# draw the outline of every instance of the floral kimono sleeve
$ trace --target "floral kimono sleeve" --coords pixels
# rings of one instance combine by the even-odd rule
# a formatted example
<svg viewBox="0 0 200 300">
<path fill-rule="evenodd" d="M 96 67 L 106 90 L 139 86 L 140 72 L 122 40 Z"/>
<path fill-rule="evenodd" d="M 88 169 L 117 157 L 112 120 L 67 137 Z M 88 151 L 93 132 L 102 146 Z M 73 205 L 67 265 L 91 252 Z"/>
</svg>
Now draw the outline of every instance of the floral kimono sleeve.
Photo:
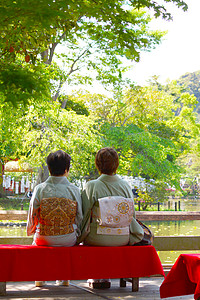
<svg viewBox="0 0 200 300">
<path fill-rule="evenodd" d="M 39 216 L 40 202 L 37 195 L 37 186 L 34 191 L 30 202 L 28 214 L 27 225 L 27 235 L 29 236 L 34 234 L 36 230 L 36 226 L 38 225 L 39 220 Z"/>
</svg>

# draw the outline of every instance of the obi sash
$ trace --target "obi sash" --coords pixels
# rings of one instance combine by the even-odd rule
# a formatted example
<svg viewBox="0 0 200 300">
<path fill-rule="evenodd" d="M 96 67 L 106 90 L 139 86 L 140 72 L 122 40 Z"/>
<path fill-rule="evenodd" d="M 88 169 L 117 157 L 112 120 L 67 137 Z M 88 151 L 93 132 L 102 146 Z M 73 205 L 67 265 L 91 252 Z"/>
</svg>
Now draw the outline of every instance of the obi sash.
<svg viewBox="0 0 200 300">
<path fill-rule="evenodd" d="M 121 235 L 128 235 L 129 233 L 129 226 L 133 218 L 134 212 L 134 206 L 133 199 L 131 198 L 127 198 L 120 196 L 108 196 L 110 197 L 106 197 L 98 199 L 99 204 L 99 208 L 97 208 L 96 212 L 97 216 L 96 221 L 98 223 L 97 228 L 97 234 Z"/>
<path fill-rule="evenodd" d="M 77 212 L 77 202 L 73 200 L 65 198 L 61 198 L 54 197 L 50 198 L 45 198 L 41 200 L 40 209 L 40 234 L 46 236 L 50 236 L 63 235 L 68 234 L 74 232 L 73 224 L 75 224 L 75 219 Z"/>
</svg>

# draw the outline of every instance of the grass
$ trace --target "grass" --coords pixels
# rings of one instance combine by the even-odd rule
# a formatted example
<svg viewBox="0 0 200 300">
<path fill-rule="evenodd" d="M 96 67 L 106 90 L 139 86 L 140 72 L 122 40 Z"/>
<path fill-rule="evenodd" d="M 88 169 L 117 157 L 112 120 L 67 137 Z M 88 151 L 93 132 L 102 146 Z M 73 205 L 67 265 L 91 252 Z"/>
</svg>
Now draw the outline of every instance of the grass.
<svg viewBox="0 0 200 300">
<path fill-rule="evenodd" d="M 26 199 L 24 199 L 17 197 L 15 198 L 0 198 L 0 210 L 21 210 L 21 206 L 23 205 L 23 210 L 27 210 L 29 209 L 29 205 L 30 199 L 24 198 Z"/>
</svg>

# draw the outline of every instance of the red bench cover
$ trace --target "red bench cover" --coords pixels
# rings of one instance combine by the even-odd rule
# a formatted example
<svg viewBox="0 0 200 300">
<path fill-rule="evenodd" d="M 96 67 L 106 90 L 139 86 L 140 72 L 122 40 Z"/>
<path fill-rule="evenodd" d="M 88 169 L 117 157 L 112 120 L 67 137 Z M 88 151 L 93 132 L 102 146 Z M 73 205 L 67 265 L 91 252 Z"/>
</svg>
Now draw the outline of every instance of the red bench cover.
<svg viewBox="0 0 200 300">
<path fill-rule="evenodd" d="M 133 246 L 111 247 L 90 247 L 79 245 L 81 246 L 67 247 L 47 247 L 28 245 L 0 245 L 0 281 L 37 281 L 68 280 L 78 280 L 91 278 L 95 279 L 102 278 L 120 278 L 141 277 L 158 274 L 164 275 L 162 265 L 155 249 L 153 246 Z"/>
<path fill-rule="evenodd" d="M 200 296 L 200 254 L 181 254 L 176 261 L 171 270 L 163 282 L 160 288 L 160 297 L 162 298 L 180 296 L 185 295 L 194 294 L 194 299 L 198 299 Z"/>
</svg>

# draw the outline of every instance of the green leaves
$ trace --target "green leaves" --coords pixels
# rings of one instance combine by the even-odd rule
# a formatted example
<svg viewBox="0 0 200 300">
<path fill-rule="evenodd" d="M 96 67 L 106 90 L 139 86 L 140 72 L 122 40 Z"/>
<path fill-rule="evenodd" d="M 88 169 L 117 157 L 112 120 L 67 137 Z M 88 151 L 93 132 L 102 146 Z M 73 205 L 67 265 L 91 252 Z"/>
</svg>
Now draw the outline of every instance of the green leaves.
<svg viewBox="0 0 200 300">
<path fill-rule="evenodd" d="M 50 96 L 49 89 L 49 82 L 45 74 L 39 71 L 39 67 L 35 68 L 33 65 L 31 68 L 22 63 L 19 61 L 15 63 L 6 64 L 2 63 L 0 66 L 0 92 L 3 96 L 3 100 L 15 106 L 20 103 L 28 104 L 31 99 L 38 102 L 41 95 Z"/>
<path fill-rule="evenodd" d="M 96 120 L 97 127 L 101 133 L 101 139 L 104 146 L 114 147 L 118 152 L 120 156 L 120 164 L 119 173 L 140 177 L 149 178 L 162 182 L 166 182 L 173 186 L 179 187 L 179 183 L 180 175 L 183 170 L 179 165 L 177 159 L 183 154 L 189 152 L 191 140 L 198 134 L 199 130 L 193 110 L 195 103 L 194 97 L 182 91 L 181 87 L 176 84 L 174 81 L 169 85 L 163 86 L 152 83 L 152 85 L 147 87 L 132 87 L 125 91 L 121 90 L 118 94 L 115 95 L 115 99 L 99 96 L 101 95 L 85 95 L 85 100 L 82 98 L 88 106 L 90 112 L 90 116 Z"/>
<path fill-rule="evenodd" d="M 8 0 L 0 4 L 0 100 L 2 123 L 0 128 L 1 142 L 0 152 L 2 157 L 9 156 L 21 157 L 31 161 L 31 165 L 38 166 L 42 164 L 49 152 L 59 149 L 65 150 L 71 154 L 74 160 L 71 174 L 75 178 L 85 177 L 90 178 L 96 175 L 94 169 L 94 156 L 97 150 L 103 145 L 113 146 L 120 152 L 121 168 L 122 173 L 141 174 L 147 177 L 159 178 L 174 181 L 177 166 L 174 162 L 181 149 L 186 149 L 187 141 L 196 129 L 192 110 L 193 104 L 189 95 L 181 95 L 177 89 L 172 90 L 176 93 L 176 98 L 171 94 L 159 89 L 155 86 L 140 88 L 135 87 L 124 93 L 123 88 L 129 84 L 124 75 L 126 69 L 123 64 L 124 58 L 139 61 L 141 51 L 149 50 L 159 43 L 164 33 L 156 31 L 150 31 L 148 25 L 150 21 L 148 10 L 154 10 L 156 16 L 171 18 L 165 7 L 165 3 L 171 2 L 186 10 L 186 2 L 179 0 L 164 0 L 163 5 L 151 0 L 132 0 L 128 2 L 119 0 L 84 1 L 64 0 L 32 0 L 28 2 L 24 0 Z M 101 95 L 90 95 L 86 92 L 69 97 L 65 96 L 59 97 L 64 83 L 73 86 L 80 84 L 92 83 L 94 79 L 99 80 L 106 88 L 114 87 L 114 98 L 107 98 Z M 63 41 L 65 47 L 57 61 L 59 65 L 62 57 L 64 62 L 62 69 L 53 62 L 54 53 L 57 45 Z"/>
<path fill-rule="evenodd" d="M 90 43 L 94 42 L 95 46 L 91 51 L 94 55 L 96 51 L 100 57 L 93 57 L 93 61 L 89 59 L 88 65 L 97 71 L 97 79 L 102 81 L 105 85 L 116 83 L 118 79 L 118 75 L 122 73 L 124 69 L 122 65 L 122 56 L 132 60 L 139 61 L 141 51 L 149 50 L 159 43 L 164 33 L 150 31 L 148 27 L 150 19 L 145 10 L 154 9 L 156 16 L 160 15 L 165 18 L 171 16 L 166 11 L 165 7 L 154 1 L 146 0 L 129 1 L 129 2 L 118 0 L 104 0 L 95 2 L 90 0 L 85 1 L 61 0 L 57 1 L 51 0 L 29 0 L 28 5 L 26 0 L 7 0 L 6 3 L 2 2 L 0 8 L 0 67 L 4 69 L 9 69 L 9 65 L 17 63 L 18 59 L 24 62 L 32 69 L 31 63 L 37 69 L 40 54 L 42 54 L 43 62 L 51 65 L 53 56 L 56 46 L 64 40 L 68 41 L 68 46 L 86 40 Z M 43 84 L 39 85 L 36 78 L 30 78 L 31 72 L 27 74 L 27 69 L 25 66 L 20 70 L 25 74 L 16 74 L 17 64 L 14 68 L 14 75 L 26 78 L 28 76 L 26 83 L 28 91 L 25 91 L 25 86 L 14 83 L 19 89 L 16 97 L 14 97 L 15 93 L 8 94 L 9 90 L 8 83 L 12 85 L 12 81 L 8 80 L 6 91 L 2 89 L 3 94 L 5 92 L 5 101 L 19 102 L 22 101 L 27 103 L 30 99 L 29 95 L 30 85 L 38 86 L 43 94 L 42 88 Z M 167 0 L 164 2 L 172 2 L 184 9 L 186 8 L 185 2 L 180 0 Z M 91 47 L 89 47 L 87 53 L 89 56 Z M 88 74 L 85 80 L 91 80 Z M 76 79 L 80 81 L 80 76 Z M 73 72 L 77 69 L 73 68 Z"/>
<path fill-rule="evenodd" d="M 174 171 L 178 171 L 178 168 L 174 166 L 174 162 L 168 160 L 168 154 L 173 154 L 175 158 L 178 153 L 176 148 L 174 144 L 170 140 L 163 139 L 151 133 L 141 129 L 134 125 L 130 124 L 122 127 L 108 127 L 108 124 L 105 128 L 102 127 L 105 139 L 104 143 L 117 149 L 120 155 L 120 169 L 121 174 L 130 174 L 133 176 L 140 176 L 148 178 L 157 179 L 164 179 L 169 182 Z"/>
<path fill-rule="evenodd" d="M 59 102 L 53 103 L 55 104 L 42 102 L 33 107 L 31 106 L 21 118 L 18 123 L 18 127 L 20 132 L 20 148 L 18 143 L 17 148 L 17 153 L 18 157 L 31 163 L 33 167 L 41 166 L 45 161 L 46 156 L 51 152 L 60 149 L 62 149 L 67 152 L 72 156 L 72 162 L 71 175 L 73 179 L 87 176 L 94 171 L 94 156 L 100 145 L 98 134 L 94 128 L 94 123 L 87 116 L 78 115 L 74 112 L 61 109 Z"/>
</svg>

